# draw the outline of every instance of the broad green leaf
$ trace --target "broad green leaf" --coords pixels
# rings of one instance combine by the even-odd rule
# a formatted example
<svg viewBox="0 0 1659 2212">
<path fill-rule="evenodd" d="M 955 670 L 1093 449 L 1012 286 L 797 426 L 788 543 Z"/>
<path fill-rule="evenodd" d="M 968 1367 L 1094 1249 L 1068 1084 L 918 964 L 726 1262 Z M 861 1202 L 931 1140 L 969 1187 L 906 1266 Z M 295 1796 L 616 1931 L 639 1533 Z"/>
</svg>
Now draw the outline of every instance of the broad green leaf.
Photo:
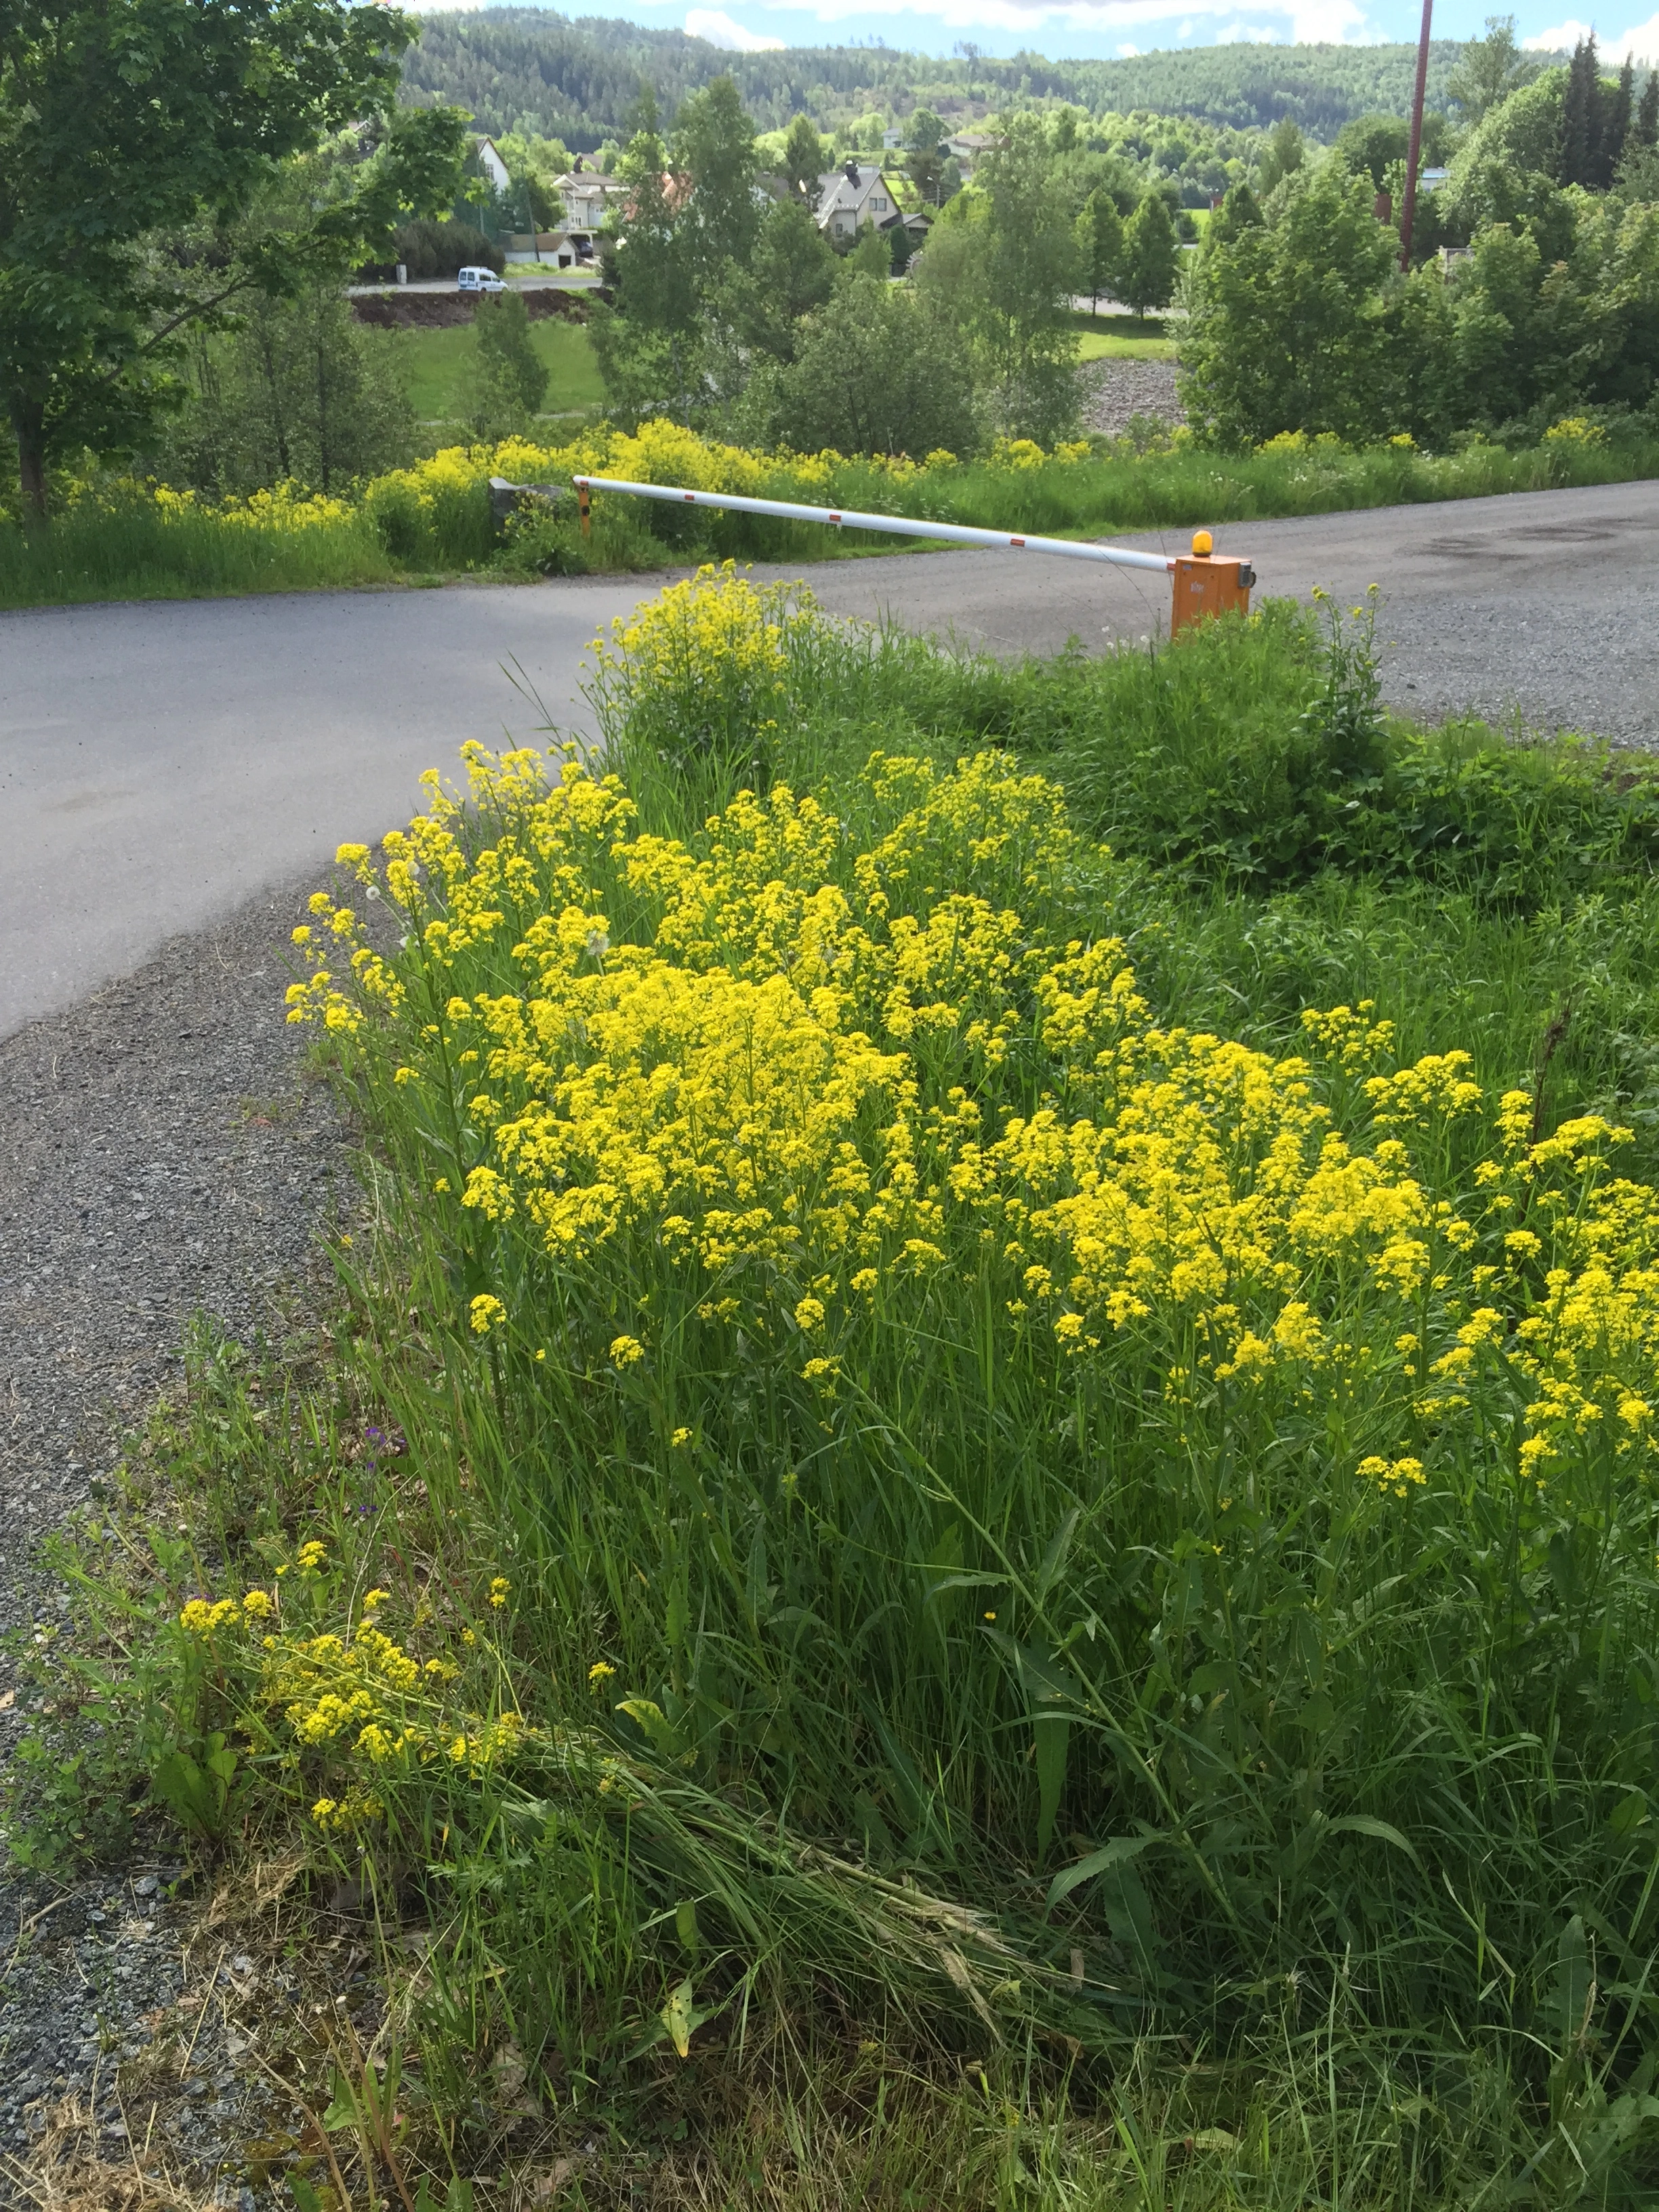
<svg viewBox="0 0 1659 2212">
<path fill-rule="evenodd" d="M 1046 1902 L 1049 1911 L 1085 1882 L 1133 1859 L 1150 1845 L 1164 1840 L 1158 1833 L 1147 1833 L 1134 1837 L 1120 1837 L 1059 1873 L 1049 1886 Z"/>
<path fill-rule="evenodd" d="M 1329 1821 L 1326 1832 L 1331 1834 L 1347 1832 L 1370 1837 L 1385 1842 L 1403 1851 L 1416 1863 L 1420 1863 L 1415 1848 L 1401 1831 L 1382 1820 L 1369 1815 L 1349 1815 Z"/>
<path fill-rule="evenodd" d="M 690 2039 L 693 2026 L 693 1984 L 688 1978 L 680 1983 L 672 1992 L 659 2016 L 663 2025 L 678 2055 L 684 2059 L 689 2056 Z"/>
</svg>

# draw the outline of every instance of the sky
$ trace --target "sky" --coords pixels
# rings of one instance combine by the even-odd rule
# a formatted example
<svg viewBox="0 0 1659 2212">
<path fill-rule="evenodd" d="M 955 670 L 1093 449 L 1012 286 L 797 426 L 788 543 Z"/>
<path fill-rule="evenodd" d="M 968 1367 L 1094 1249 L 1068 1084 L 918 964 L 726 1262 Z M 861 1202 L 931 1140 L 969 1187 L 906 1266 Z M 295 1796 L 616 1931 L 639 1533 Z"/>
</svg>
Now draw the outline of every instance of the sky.
<svg viewBox="0 0 1659 2212">
<path fill-rule="evenodd" d="M 564 0 L 563 13 L 618 15 L 645 24 L 681 27 L 731 50 L 755 50 L 788 45 L 870 43 L 945 55 L 968 41 L 989 56 L 1032 49 L 1054 58 L 1126 55 L 1164 48 L 1235 42 L 1414 40 L 1419 33 L 1419 0 L 907 0 L 907 5 L 884 11 L 857 0 L 730 0 L 722 7 L 687 7 L 684 0 Z M 1645 18 L 1638 9 L 1595 23 L 1603 58 L 1619 59 L 1627 49 L 1659 62 L 1659 14 Z M 1544 49 L 1571 46 L 1590 26 L 1553 9 L 1547 4 L 1515 8 L 1522 42 Z M 1463 39 L 1481 35 L 1486 15 L 1504 0 L 1443 0 L 1434 11 L 1435 36 Z M 434 0 L 445 8 L 471 4 L 471 0 Z"/>
</svg>

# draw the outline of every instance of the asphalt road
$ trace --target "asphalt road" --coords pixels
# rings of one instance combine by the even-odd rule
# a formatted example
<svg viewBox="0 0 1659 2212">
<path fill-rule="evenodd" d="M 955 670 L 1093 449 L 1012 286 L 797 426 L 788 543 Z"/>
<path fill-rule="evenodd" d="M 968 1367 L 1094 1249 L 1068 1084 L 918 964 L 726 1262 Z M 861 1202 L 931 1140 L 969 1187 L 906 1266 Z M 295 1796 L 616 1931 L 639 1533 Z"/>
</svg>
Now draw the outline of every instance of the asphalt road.
<svg viewBox="0 0 1659 2212">
<path fill-rule="evenodd" d="M 597 627 L 659 587 L 661 578 L 51 609 L 0 615 L 0 1036 L 137 968 L 173 936 L 198 931 L 325 863 L 342 839 L 371 839 L 414 811 L 423 768 L 451 768 L 464 738 L 531 738 L 544 720 L 584 731 L 579 665 Z M 1379 583 L 1389 696 L 1431 717 L 1469 708 L 1659 747 L 1659 709 L 1648 627 L 1659 576 L 1659 484 L 1644 483 L 1247 525 L 1218 533 L 1218 549 L 1253 558 L 1263 592 L 1302 596 L 1321 583 L 1350 603 Z M 958 551 L 794 568 L 834 612 L 891 618 L 921 631 L 1000 653 L 1055 651 L 1074 636 L 1088 649 L 1157 634 L 1167 622 L 1168 589 L 1156 574 L 1012 553 Z M 1188 534 L 1165 532 L 1124 542 L 1176 551 Z"/>
</svg>

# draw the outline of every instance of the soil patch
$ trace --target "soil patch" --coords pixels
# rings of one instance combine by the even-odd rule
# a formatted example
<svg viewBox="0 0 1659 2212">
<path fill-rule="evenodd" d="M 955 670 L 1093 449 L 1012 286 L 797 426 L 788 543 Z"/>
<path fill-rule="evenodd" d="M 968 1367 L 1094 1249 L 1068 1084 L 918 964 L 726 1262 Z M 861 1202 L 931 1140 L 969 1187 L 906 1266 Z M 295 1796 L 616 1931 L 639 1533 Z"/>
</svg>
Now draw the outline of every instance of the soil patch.
<svg viewBox="0 0 1659 2212">
<path fill-rule="evenodd" d="M 380 293 L 353 295 L 350 303 L 355 319 L 365 324 L 383 328 L 442 328 L 470 324 L 474 319 L 478 295 L 408 292 L 390 289 Z M 529 319 L 561 319 L 581 324 L 587 319 L 589 299 L 599 294 L 577 294 L 548 285 L 521 290 Z"/>
</svg>

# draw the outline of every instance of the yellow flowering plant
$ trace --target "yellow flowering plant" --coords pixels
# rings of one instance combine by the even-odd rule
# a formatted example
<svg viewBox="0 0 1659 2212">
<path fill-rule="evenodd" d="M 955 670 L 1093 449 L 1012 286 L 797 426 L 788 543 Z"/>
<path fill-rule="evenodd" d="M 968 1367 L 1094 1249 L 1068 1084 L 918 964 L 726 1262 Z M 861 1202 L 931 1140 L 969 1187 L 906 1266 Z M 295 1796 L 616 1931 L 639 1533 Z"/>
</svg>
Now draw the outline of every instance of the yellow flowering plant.
<svg viewBox="0 0 1659 2212">
<path fill-rule="evenodd" d="M 1593 1572 L 1622 1610 L 1651 1602 L 1659 1314 L 1659 1195 L 1620 1175 L 1624 1130 L 1589 1115 L 1538 1139 L 1528 1096 L 1487 1097 L 1457 1051 L 1402 1063 L 1370 1006 L 1310 1011 L 1301 1054 L 1278 1056 L 1157 1019 L 1109 920 L 1113 864 L 1071 830 L 1057 789 L 1004 754 L 935 765 L 878 755 L 836 805 L 781 786 L 740 791 L 694 836 L 653 832 L 623 779 L 577 762 L 470 750 L 471 818 L 440 794 L 378 863 L 408 945 L 383 964 L 335 906 L 293 1012 L 334 1024 L 354 1054 L 369 1115 L 421 1205 L 430 1282 L 465 1281 L 445 1358 L 467 1369 L 488 1310 L 489 1413 L 467 1423 L 481 1482 L 541 1564 L 548 1723 L 593 1711 L 592 1616 L 619 1681 L 616 1742 L 763 1796 L 781 1777 L 830 1829 L 855 1787 L 913 1837 L 965 1822 L 986 1849 L 1042 1865 L 1064 1833 L 1144 1835 L 1110 1893 L 1170 1947 L 1199 1944 L 1223 1893 L 1234 1926 L 1329 1908 L 1321 1855 L 1370 1851 L 1376 1878 L 1343 1910 L 1398 1913 L 1452 1749 L 1400 1750 L 1414 1699 L 1543 1744 L 1551 1590 Z M 643 715 L 721 692 L 720 641 L 790 696 L 766 606 L 732 574 L 706 574 L 644 612 L 609 649 L 608 696 Z M 1448 1621 L 1483 1638 L 1483 1687 L 1460 1689 L 1443 1659 Z"/>
</svg>

